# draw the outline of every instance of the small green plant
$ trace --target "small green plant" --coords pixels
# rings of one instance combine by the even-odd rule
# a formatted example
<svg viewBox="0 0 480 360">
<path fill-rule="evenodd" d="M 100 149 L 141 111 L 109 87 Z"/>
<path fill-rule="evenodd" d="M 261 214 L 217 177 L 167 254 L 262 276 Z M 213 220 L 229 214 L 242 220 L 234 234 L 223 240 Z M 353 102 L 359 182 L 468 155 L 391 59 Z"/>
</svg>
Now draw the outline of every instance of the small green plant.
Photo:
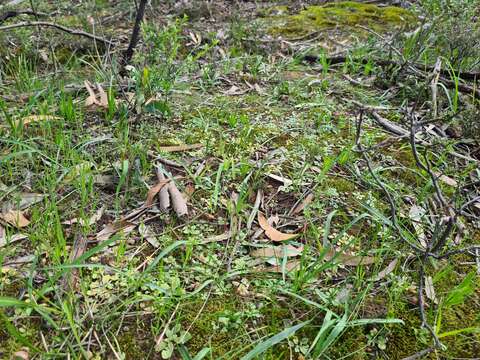
<svg viewBox="0 0 480 360">
<path fill-rule="evenodd" d="M 177 346 L 186 344 L 191 338 L 191 334 L 186 331 L 181 329 L 181 324 L 177 324 L 172 328 L 167 328 L 165 332 L 163 340 L 156 345 L 155 350 L 160 353 L 163 359 L 170 359 L 173 355 L 174 350 Z"/>
</svg>

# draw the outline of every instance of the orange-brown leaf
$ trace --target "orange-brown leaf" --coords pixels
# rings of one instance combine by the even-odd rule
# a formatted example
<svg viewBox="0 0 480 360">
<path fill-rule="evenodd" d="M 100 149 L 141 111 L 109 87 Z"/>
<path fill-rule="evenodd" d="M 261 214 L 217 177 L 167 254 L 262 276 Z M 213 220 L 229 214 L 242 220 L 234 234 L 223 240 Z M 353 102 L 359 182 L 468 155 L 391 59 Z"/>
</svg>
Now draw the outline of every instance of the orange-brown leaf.
<svg viewBox="0 0 480 360">
<path fill-rule="evenodd" d="M 23 214 L 23 212 L 16 210 L 10 210 L 8 211 L 0 214 L 0 219 L 18 228 L 27 227 L 30 223 L 30 222 Z"/>
<path fill-rule="evenodd" d="M 266 236 L 270 239 L 274 241 L 285 241 L 290 240 L 298 236 L 298 234 L 291 234 L 283 233 L 277 230 L 270 225 L 265 217 L 262 213 L 258 212 L 258 219 L 260 227 L 265 231 Z"/>
</svg>

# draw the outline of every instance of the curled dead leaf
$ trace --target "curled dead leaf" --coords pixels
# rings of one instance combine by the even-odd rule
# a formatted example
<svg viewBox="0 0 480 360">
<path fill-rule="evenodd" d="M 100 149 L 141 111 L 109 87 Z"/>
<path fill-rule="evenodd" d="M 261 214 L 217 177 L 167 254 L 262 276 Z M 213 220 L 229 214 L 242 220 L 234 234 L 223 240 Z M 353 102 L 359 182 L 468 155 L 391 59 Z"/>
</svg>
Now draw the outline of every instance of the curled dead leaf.
<svg viewBox="0 0 480 360">
<path fill-rule="evenodd" d="M 168 192 L 168 188 L 164 186 L 159 192 L 159 204 L 160 210 L 166 212 L 170 206 L 170 197 Z M 157 171 L 157 177 L 159 181 L 159 182 L 163 181 L 167 180 L 166 179 L 162 171 L 158 168 Z"/>
<path fill-rule="evenodd" d="M 266 236 L 270 239 L 274 241 L 285 241 L 290 240 L 298 236 L 300 234 L 291 234 L 283 233 L 277 230 L 270 225 L 264 215 L 260 212 L 258 212 L 258 221 L 260 226 L 265 232 Z"/>
<path fill-rule="evenodd" d="M 100 84 L 97 84 L 97 88 L 98 96 L 93 89 L 92 85 L 89 81 L 85 80 L 84 83 L 85 88 L 86 88 L 89 95 L 85 101 L 85 106 L 88 107 L 95 107 L 95 106 L 103 108 L 108 109 L 108 97 L 106 93 Z"/>
<path fill-rule="evenodd" d="M 160 180 L 157 184 L 150 188 L 147 194 L 147 198 L 145 202 L 144 207 L 150 207 L 153 205 L 154 197 L 171 181 L 168 179 L 166 180 Z"/>
<path fill-rule="evenodd" d="M 184 197 L 180 191 L 178 189 L 174 182 L 171 182 L 168 186 L 168 190 L 170 195 L 173 209 L 179 218 L 183 216 L 188 215 L 188 210 L 187 203 Z"/>
</svg>

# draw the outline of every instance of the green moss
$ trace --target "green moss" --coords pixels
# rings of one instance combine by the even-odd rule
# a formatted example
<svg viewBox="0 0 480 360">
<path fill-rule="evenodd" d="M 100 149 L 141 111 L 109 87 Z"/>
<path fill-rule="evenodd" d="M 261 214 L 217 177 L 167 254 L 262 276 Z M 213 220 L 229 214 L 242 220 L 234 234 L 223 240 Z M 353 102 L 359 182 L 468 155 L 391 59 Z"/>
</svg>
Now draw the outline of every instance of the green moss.
<svg viewBox="0 0 480 360">
<path fill-rule="evenodd" d="M 416 18 L 410 11 L 397 7 L 381 7 L 374 5 L 349 1 L 347 2 L 333 3 L 322 6 L 310 6 L 295 15 L 285 15 L 275 17 L 282 23 L 270 28 L 270 33 L 291 36 L 298 36 L 324 29 L 340 27 L 350 29 L 358 25 L 362 25 L 371 27 L 377 30 L 385 30 L 394 27 L 416 22 Z"/>
<path fill-rule="evenodd" d="M 231 333 L 218 331 L 212 331 L 213 324 L 217 322 L 219 315 L 227 311 L 235 312 L 241 310 L 241 305 L 236 298 L 226 298 L 214 298 L 209 300 L 203 308 L 203 300 L 201 299 L 182 305 L 182 309 L 181 314 L 183 327 L 188 329 L 191 325 L 190 333 L 192 337 L 187 344 L 187 346 L 191 354 L 195 354 L 208 345 L 212 349 L 212 353 L 215 358 L 224 355 L 236 347 Z M 200 308 L 202 311 L 199 317 Z"/>
<path fill-rule="evenodd" d="M 355 184 L 341 177 L 329 177 L 324 180 L 324 185 L 326 189 L 331 188 L 335 188 L 339 194 L 352 192 L 356 190 Z"/>
</svg>

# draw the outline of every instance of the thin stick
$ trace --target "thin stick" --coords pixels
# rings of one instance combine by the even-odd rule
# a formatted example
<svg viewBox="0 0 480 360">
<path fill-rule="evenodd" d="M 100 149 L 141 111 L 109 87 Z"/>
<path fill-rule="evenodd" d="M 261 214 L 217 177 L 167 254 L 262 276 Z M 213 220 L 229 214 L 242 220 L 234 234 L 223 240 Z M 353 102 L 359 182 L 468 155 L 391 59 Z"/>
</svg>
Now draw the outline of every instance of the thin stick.
<svg viewBox="0 0 480 360">
<path fill-rule="evenodd" d="M 3 26 L 0 27 L 0 31 L 4 31 L 22 27 L 33 27 L 31 26 L 49 27 L 54 28 L 67 33 L 74 35 L 82 36 L 97 41 L 104 43 L 105 45 L 114 46 L 113 42 L 102 37 L 89 33 L 79 30 L 68 28 L 64 26 L 57 24 L 49 22 L 41 21 L 28 21 L 26 22 L 22 22 L 14 24 Z"/>
</svg>

